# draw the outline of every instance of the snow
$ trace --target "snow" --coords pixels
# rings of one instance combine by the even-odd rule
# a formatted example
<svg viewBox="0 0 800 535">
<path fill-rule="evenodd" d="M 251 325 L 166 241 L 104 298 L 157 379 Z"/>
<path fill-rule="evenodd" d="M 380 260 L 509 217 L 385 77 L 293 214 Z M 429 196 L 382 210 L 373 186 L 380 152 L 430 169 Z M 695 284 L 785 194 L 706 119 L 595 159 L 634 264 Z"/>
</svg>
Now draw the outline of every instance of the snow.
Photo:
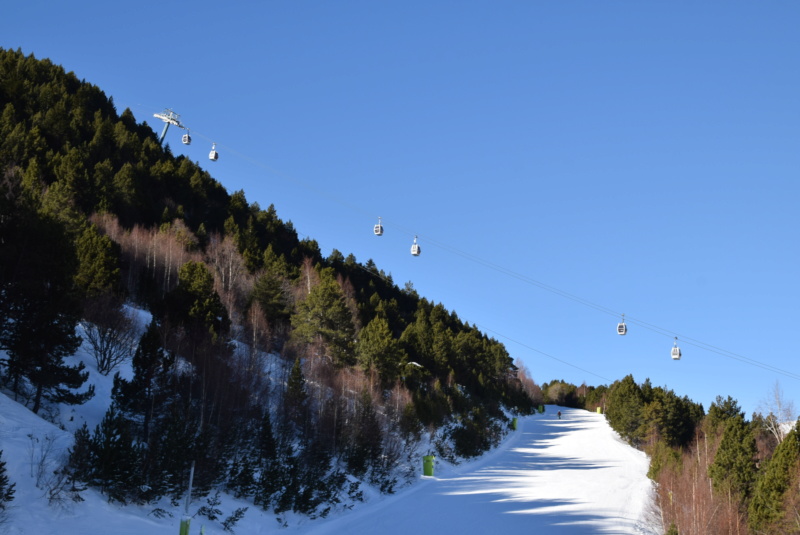
<svg viewBox="0 0 800 535">
<path fill-rule="evenodd" d="M 321 535 L 346 532 L 394 534 L 461 533 L 520 533 L 577 534 L 604 533 L 648 535 L 662 533 L 654 512 L 652 483 L 646 476 L 648 461 L 646 455 L 623 443 L 601 415 L 576 409 L 548 406 L 546 413 L 519 419 L 518 429 L 510 433 L 499 447 L 479 459 L 456 466 L 437 461 L 433 477 L 423 476 L 394 495 L 368 494 L 366 502 L 317 520 L 286 514 L 278 522 L 273 513 L 225 496 L 220 507 L 228 516 L 235 508 L 250 506 L 245 516 L 235 527 L 236 533 L 259 535 L 288 532 Z M 171 517 L 157 518 L 150 514 L 156 506 L 122 506 L 110 503 L 96 490 L 83 491 L 84 502 L 49 505 L 44 491 L 36 486 L 36 474 L 40 465 L 46 478 L 71 443 L 71 434 L 43 420 L 8 397 L 0 394 L 0 444 L 11 481 L 17 484 L 8 523 L 0 528 L 7 535 L 81 535 L 100 532 L 120 535 L 177 534 L 184 506 L 158 505 L 172 513 Z M 193 518 L 190 533 L 199 533 L 202 526 L 208 535 L 223 534 L 220 523 L 197 517 Z M 41 453 L 49 443 L 52 447 L 43 464 Z M 190 504 L 192 513 L 205 503 L 198 500 Z M 556 415 L 557 409 L 562 411 L 561 421 Z"/>
<path fill-rule="evenodd" d="M 220 494 L 223 519 L 239 508 L 249 508 L 234 529 L 237 534 L 260 535 L 291 533 L 322 535 L 338 533 L 425 534 L 443 533 L 480 534 L 499 532 L 508 535 L 519 533 L 580 534 L 605 533 L 647 535 L 663 533 L 654 504 L 653 484 L 646 476 L 648 460 L 645 454 L 623 443 L 601 414 L 549 405 L 545 413 L 518 419 L 518 429 L 508 434 L 498 448 L 477 459 L 455 465 L 437 459 L 433 477 L 423 476 L 421 453 L 418 477 L 411 484 L 388 496 L 363 486 L 366 501 L 336 511 L 326 518 L 313 519 L 291 513 L 277 515 L 263 511 L 251 503 Z M 0 445 L 10 481 L 16 485 L 6 524 L 0 524 L 0 533 L 11 535 L 84 535 L 92 532 L 119 535 L 177 535 L 185 504 L 174 506 L 168 500 L 145 506 L 111 505 L 99 491 L 91 488 L 80 493 L 83 501 L 60 500 L 50 504 L 45 490 L 72 443 L 72 434 L 85 422 L 92 433 L 109 406 L 115 371 L 127 379 L 133 374 L 129 361 L 107 376 L 100 375 L 85 343 L 74 357 L 66 359 L 71 365 L 83 361 L 90 374 L 87 384 L 95 384 L 96 395 L 84 405 L 47 408 L 49 422 L 0 392 Z M 225 534 L 219 522 L 195 515 L 189 533 Z M 135 311 L 141 332 L 150 320 L 149 313 Z M 193 515 L 207 501 L 195 499 L 188 511 Z M 159 507 L 170 514 L 160 518 L 152 514 Z"/>
</svg>

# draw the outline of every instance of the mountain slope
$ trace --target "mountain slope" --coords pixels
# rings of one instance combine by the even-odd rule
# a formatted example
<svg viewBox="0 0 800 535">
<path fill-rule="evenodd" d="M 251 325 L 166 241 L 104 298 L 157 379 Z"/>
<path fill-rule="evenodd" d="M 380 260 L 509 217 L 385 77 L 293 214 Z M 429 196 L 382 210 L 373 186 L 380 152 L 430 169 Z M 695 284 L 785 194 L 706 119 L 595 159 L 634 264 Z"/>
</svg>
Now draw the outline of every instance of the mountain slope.
<svg viewBox="0 0 800 535">
<path fill-rule="evenodd" d="M 280 525 L 287 522 L 289 531 L 317 535 L 333 533 L 362 533 L 407 534 L 411 529 L 418 533 L 478 533 L 501 532 L 507 535 L 534 532 L 574 534 L 615 533 L 643 535 L 661 533 L 653 515 L 652 483 L 646 476 L 647 456 L 623 443 L 601 415 L 562 407 L 562 421 L 554 414 L 559 408 L 550 406 L 545 414 L 520 419 L 518 431 L 508 436 L 500 447 L 478 460 L 457 466 L 441 463 L 436 464 L 434 477 L 424 477 L 392 497 L 377 495 L 351 509 L 324 519 L 311 520 L 297 515 L 277 523 L 273 514 L 251 507 L 235 528 L 237 533 L 261 535 L 288 531 Z M 84 502 L 48 506 L 44 491 L 34 486 L 41 449 L 49 436 L 53 439 L 52 461 L 56 460 L 72 442 L 69 434 L 46 422 L 4 395 L 0 395 L 0 444 L 9 467 L 9 475 L 17 485 L 17 494 L 5 533 L 10 535 L 37 534 L 80 535 L 98 530 L 119 535 L 176 534 L 184 504 L 174 507 L 164 504 L 173 517 L 154 518 L 151 507 L 121 506 L 107 503 L 105 497 L 91 489 L 82 493 Z M 224 533 L 219 523 L 198 516 L 193 519 L 191 533 L 198 533 L 202 526 L 208 535 Z M 245 504 L 223 496 L 220 508 L 226 513 Z M 192 515 L 205 503 L 195 501 L 190 508 Z M 38 441 L 31 450 L 31 437 Z"/>
<path fill-rule="evenodd" d="M 645 454 L 625 444 L 608 425 L 603 416 L 581 410 L 549 406 L 547 414 L 521 418 L 519 429 L 497 450 L 472 463 L 456 467 L 439 466 L 433 478 L 426 478 L 405 493 L 387 498 L 373 507 L 365 506 L 334 521 L 298 530 L 308 534 L 359 533 L 407 534 L 411 530 L 421 533 L 501 533 L 508 535 L 519 533 L 578 534 L 612 533 L 625 534 L 654 534 L 662 532 L 654 515 L 652 483 L 646 476 L 648 460 Z M 559 408 L 563 414 L 560 421 L 555 414 Z"/>
</svg>

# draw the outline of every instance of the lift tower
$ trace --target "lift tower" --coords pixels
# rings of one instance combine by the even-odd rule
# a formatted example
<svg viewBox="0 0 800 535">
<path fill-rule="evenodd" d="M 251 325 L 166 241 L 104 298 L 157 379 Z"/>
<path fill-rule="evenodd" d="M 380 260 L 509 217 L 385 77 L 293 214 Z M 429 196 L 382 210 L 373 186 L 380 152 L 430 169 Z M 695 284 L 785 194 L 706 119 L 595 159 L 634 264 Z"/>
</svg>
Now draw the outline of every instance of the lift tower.
<svg viewBox="0 0 800 535">
<path fill-rule="evenodd" d="M 154 118 L 155 117 L 164 121 L 165 125 L 159 138 L 159 143 L 162 144 L 167 132 L 169 126 L 174 125 L 182 129 L 186 129 L 179 120 L 180 116 L 170 109 L 165 109 L 164 112 L 154 114 Z"/>
</svg>

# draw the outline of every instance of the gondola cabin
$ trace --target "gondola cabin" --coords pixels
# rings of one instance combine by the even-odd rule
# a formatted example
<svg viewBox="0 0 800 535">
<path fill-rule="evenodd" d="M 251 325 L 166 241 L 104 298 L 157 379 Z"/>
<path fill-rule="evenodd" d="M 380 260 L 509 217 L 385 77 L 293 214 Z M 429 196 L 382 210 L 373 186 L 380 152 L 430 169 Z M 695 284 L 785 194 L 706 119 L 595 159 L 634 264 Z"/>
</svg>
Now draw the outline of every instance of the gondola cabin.
<svg viewBox="0 0 800 535">
<path fill-rule="evenodd" d="M 191 138 L 190 134 L 187 133 L 182 135 L 182 143 L 185 145 L 190 145 L 191 143 Z"/>
<path fill-rule="evenodd" d="M 673 360 L 680 360 L 681 358 L 681 351 L 679 347 L 677 345 L 677 338 L 675 338 L 675 342 L 673 347 L 671 351 L 671 356 Z"/>
<path fill-rule="evenodd" d="M 209 159 L 212 161 L 217 161 L 219 157 L 218 153 L 215 149 L 215 144 L 212 144 L 212 148 L 209 154 Z"/>
<path fill-rule="evenodd" d="M 411 254 L 414 256 L 419 256 L 421 252 L 420 246 L 417 243 L 417 238 L 415 235 L 414 242 L 411 247 Z"/>
<path fill-rule="evenodd" d="M 383 232 L 384 232 L 383 227 L 381 223 L 381 219 L 380 217 L 378 223 L 374 226 L 373 230 L 375 235 L 378 236 L 382 236 Z"/>
<path fill-rule="evenodd" d="M 623 313 L 622 320 L 618 325 L 617 328 L 617 333 L 620 335 L 625 335 L 627 332 L 627 327 L 624 321 L 624 315 Z"/>
</svg>

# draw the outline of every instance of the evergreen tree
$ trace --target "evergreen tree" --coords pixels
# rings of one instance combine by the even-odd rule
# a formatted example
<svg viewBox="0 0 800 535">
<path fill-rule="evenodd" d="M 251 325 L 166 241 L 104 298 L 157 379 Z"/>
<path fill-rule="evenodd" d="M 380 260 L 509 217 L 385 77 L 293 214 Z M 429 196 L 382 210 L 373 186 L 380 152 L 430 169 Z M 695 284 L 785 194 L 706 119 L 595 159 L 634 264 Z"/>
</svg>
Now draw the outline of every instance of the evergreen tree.
<svg viewBox="0 0 800 535">
<path fill-rule="evenodd" d="M 34 387 L 33 411 L 37 413 L 45 399 L 57 402 L 77 404 L 84 402 L 93 396 L 93 385 L 84 393 L 73 392 L 84 384 L 88 376 L 82 364 L 72 367 L 63 363 L 64 357 L 74 354 L 81 342 L 75 331 L 80 315 L 80 305 L 72 283 L 75 266 L 75 252 L 63 226 L 49 217 L 34 212 L 22 203 L 6 216 L 11 219 L 0 252 L 0 326 L 0 347 L 7 349 L 7 372 L 12 380 L 14 390 L 18 391 L 20 379 L 27 378 Z"/>
<path fill-rule="evenodd" d="M 212 274 L 203 262 L 189 261 L 180 268 L 178 287 L 166 297 L 167 316 L 173 321 L 186 326 L 193 334 L 208 333 L 215 339 L 227 331 L 230 324 L 227 312 L 219 296 L 214 289 L 214 279 Z"/>
<path fill-rule="evenodd" d="M 616 381 L 610 388 L 606 409 L 606 417 L 612 427 L 625 439 L 635 446 L 639 445 L 643 438 L 643 419 L 642 414 L 644 406 L 644 402 L 641 390 L 634 380 L 633 375 L 628 375 L 620 381 Z"/>
<path fill-rule="evenodd" d="M 773 527 L 788 513 L 782 509 L 786 493 L 790 491 L 790 485 L 793 475 L 798 473 L 800 461 L 800 423 L 798 423 L 779 445 L 759 476 L 754 487 L 752 500 L 750 501 L 748 522 L 752 530 L 761 533 L 786 533 L 781 530 Z"/>
<path fill-rule="evenodd" d="M 402 352 L 398 341 L 393 338 L 388 322 L 385 318 L 377 316 L 359 332 L 356 348 L 357 359 L 362 368 L 366 371 L 373 369 L 379 373 L 385 384 L 391 384 L 398 377 L 399 371 L 404 364 Z"/>
<path fill-rule="evenodd" d="M 167 388 L 168 372 L 174 360 L 162 347 L 161 336 L 157 322 L 153 319 L 142 336 L 132 360 L 133 376 L 129 382 L 118 375 L 114 377 L 113 399 L 122 412 L 141 422 L 141 430 L 140 441 L 149 442 L 151 433 L 151 423 L 163 406 L 164 401 L 172 394 Z"/>
<path fill-rule="evenodd" d="M 353 423 L 350 427 L 350 443 L 346 457 L 348 467 L 351 473 L 359 477 L 363 476 L 366 471 L 377 464 L 381 455 L 383 438 L 379 421 L 374 406 L 372 398 L 367 391 L 363 391 L 359 398 Z"/>
<path fill-rule="evenodd" d="M 325 346 L 334 363 L 338 365 L 351 365 L 355 363 L 355 359 L 353 350 L 355 334 L 355 329 L 352 315 L 347 306 L 344 295 L 331 270 L 325 269 L 320 274 L 320 283 L 313 287 L 306 298 L 298 304 L 296 313 L 292 316 L 291 320 L 294 331 L 293 335 L 296 340 L 309 344 L 321 341 Z"/>
<path fill-rule="evenodd" d="M 118 293 L 120 289 L 119 247 L 106 236 L 101 235 L 95 225 L 87 225 L 76 241 L 77 255 L 79 264 L 75 279 L 77 285 L 88 297 L 95 297 L 101 294 Z"/>
<path fill-rule="evenodd" d="M 298 357 L 294 363 L 289 376 L 283 400 L 284 408 L 284 415 L 287 421 L 295 424 L 298 430 L 304 429 L 306 423 L 308 412 L 308 395 L 306 391 L 306 382 L 302 370 L 301 362 Z"/>
<path fill-rule="evenodd" d="M 258 303 L 267 319 L 272 322 L 279 323 L 287 323 L 290 317 L 290 312 L 287 297 L 284 288 L 284 280 L 270 272 L 265 272 L 257 279 L 253 289 L 252 299 Z"/>
<path fill-rule="evenodd" d="M 131 496 L 135 496 L 142 482 L 141 475 L 141 449 L 134 444 L 133 434 L 130 429 L 129 423 L 118 410 L 116 406 L 112 403 L 101 422 L 97 427 L 92 437 L 91 448 L 94 465 L 91 482 L 100 487 L 110 500 L 126 504 Z"/>
<path fill-rule="evenodd" d="M 0 524 L 1 526 L 6 518 L 8 508 L 11 501 L 13 501 L 15 490 L 15 483 L 11 483 L 7 474 L 6 462 L 2 460 L 3 451 L 0 449 Z"/>
<path fill-rule="evenodd" d="M 745 417 L 737 401 L 730 396 L 725 399 L 718 395 L 710 407 L 706 419 L 706 427 L 710 433 L 715 434 L 719 429 L 723 429 L 728 421 L 740 415 Z"/>
<path fill-rule="evenodd" d="M 731 491 L 745 500 L 749 498 L 752 486 L 756 477 L 756 457 L 757 451 L 755 437 L 751 426 L 745 421 L 743 414 L 739 414 L 727 420 L 721 441 L 713 462 L 708 469 L 708 473 L 713 482 L 715 489 L 725 491 Z"/>
</svg>

